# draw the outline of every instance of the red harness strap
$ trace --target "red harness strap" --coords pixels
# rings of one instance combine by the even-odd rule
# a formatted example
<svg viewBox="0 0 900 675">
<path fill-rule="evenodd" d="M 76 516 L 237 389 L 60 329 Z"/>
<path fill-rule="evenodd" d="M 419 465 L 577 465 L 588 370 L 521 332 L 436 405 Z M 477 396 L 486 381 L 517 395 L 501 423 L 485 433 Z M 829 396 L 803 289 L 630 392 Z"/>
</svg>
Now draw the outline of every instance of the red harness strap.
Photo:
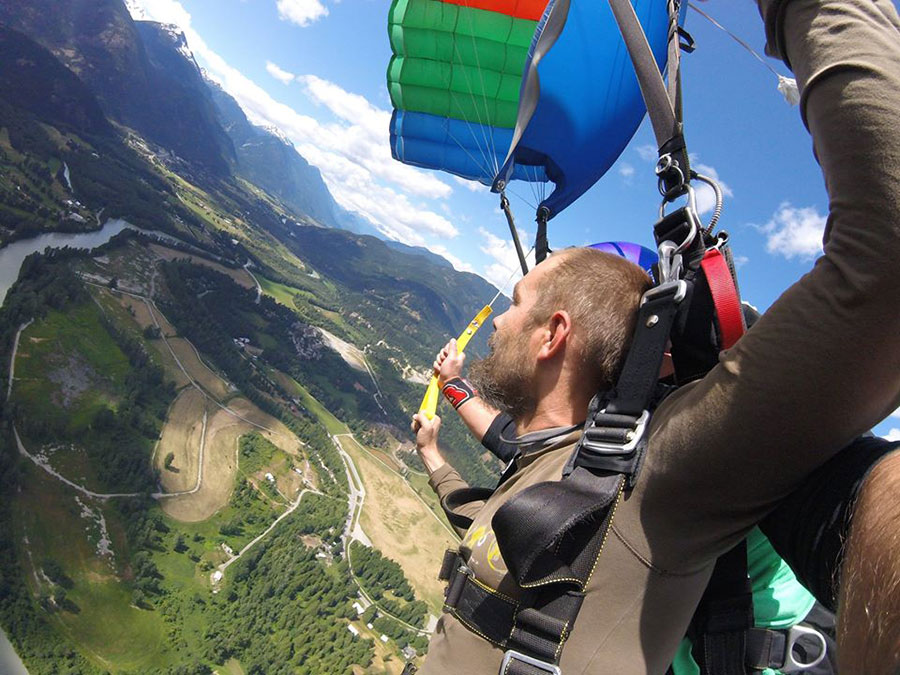
<svg viewBox="0 0 900 675">
<path fill-rule="evenodd" d="M 721 350 L 730 349 L 743 334 L 746 330 L 738 292 L 725 258 L 718 249 L 710 249 L 705 254 L 701 264 L 709 286 L 716 312 L 721 340 Z"/>
</svg>

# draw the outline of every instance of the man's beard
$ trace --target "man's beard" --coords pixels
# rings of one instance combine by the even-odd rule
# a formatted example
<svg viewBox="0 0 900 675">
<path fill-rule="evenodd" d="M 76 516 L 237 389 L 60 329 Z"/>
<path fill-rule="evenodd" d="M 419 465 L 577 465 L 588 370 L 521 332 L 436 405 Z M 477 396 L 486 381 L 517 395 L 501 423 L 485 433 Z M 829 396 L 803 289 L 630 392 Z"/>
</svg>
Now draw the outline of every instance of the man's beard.
<svg viewBox="0 0 900 675">
<path fill-rule="evenodd" d="M 534 369 L 527 357 L 529 334 L 526 330 L 501 340 L 498 333 L 493 333 L 488 343 L 491 350 L 487 357 L 472 364 L 469 375 L 481 398 L 489 405 L 509 415 L 517 421 L 529 416 L 535 411 L 537 403 L 534 391 Z"/>
</svg>

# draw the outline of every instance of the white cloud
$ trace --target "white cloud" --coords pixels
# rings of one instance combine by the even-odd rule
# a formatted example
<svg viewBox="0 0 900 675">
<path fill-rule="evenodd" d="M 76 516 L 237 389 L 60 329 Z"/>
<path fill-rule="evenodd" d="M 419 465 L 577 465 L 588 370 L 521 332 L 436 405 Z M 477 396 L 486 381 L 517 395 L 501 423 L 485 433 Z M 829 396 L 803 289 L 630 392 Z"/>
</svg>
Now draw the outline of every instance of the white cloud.
<svg viewBox="0 0 900 675">
<path fill-rule="evenodd" d="M 445 258 L 453 265 L 456 270 L 475 273 L 474 269 L 470 264 L 463 261 L 453 254 L 443 245 L 428 245 L 427 247 L 430 251 L 439 255 Z"/>
<path fill-rule="evenodd" d="M 622 163 L 618 169 L 619 174 L 623 178 L 625 183 L 631 185 L 633 177 L 635 173 L 635 167 L 628 163 Z"/>
<path fill-rule="evenodd" d="M 894 442 L 895 441 L 900 441 L 900 428 L 892 428 L 888 433 L 886 437 L 888 441 Z"/>
<path fill-rule="evenodd" d="M 698 181 L 693 181 L 697 203 L 697 210 L 700 215 L 711 211 L 715 208 L 716 199 L 714 190 L 708 184 Z M 697 173 L 707 176 L 717 182 L 722 192 L 724 197 L 733 197 L 733 192 L 729 186 L 719 178 L 717 171 L 714 167 L 700 163 L 693 163 L 695 158 L 691 157 L 692 167 Z"/>
<path fill-rule="evenodd" d="M 749 257 L 742 255 L 738 255 L 733 257 L 734 266 L 739 269 L 746 265 L 750 261 Z"/>
<path fill-rule="evenodd" d="M 387 236 L 414 245 L 426 245 L 425 234 L 446 238 L 457 237 L 458 231 L 450 221 L 424 204 L 413 204 L 407 194 L 432 199 L 443 199 L 450 196 L 452 188 L 433 174 L 392 160 L 389 143 L 389 125 L 390 113 L 371 104 L 363 97 L 346 91 L 337 85 L 312 75 L 295 76 L 307 95 L 337 118 L 335 122 L 325 122 L 297 112 L 290 107 L 274 99 L 261 87 L 231 66 L 192 29 L 190 15 L 177 0 L 134 0 L 151 20 L 177 24 L 184 32 L 193 52 L 203 61 L 209 75 L 236 99 L 253 123 L 277 128 L 292 141 L 302 156 L 319 169 L 334 198 L 341 206 L 366 218 Z"/>
<path fill-rule="evenodd" d="M 458 184 L 473 192 L 480 192 L 489 188 L 477 181 L 466 179 L 458 176 L 453 176 L 453 180 Z"/>
<path fill-rule="evenodd" d="M 892 413 L 891 413 L 890 417 L 896 418 L 900 419 L 900 408 L 899 408 Z"/>
<path fill-rule="evenodd" d="M 513 244 L 510 240 L 499 237 L 481 227 L 477 229 L 484 239 L 484 243 L 479 246 L 480 250 L 493 261 L 484 267 L 483 276 L 500 290 L 507 294 L 511 293 L 510 276 L 516 277 L 521 274 L 520 264 Z M 534 264 L 534 254 L 532 250 L 526 258 L 530 269 Z M 520 239 L 524 240 L 523 233 L 520 231 Z M 513 273 L 518 270 L 518 274 Z"/>
<path fill-rule="evenodd" d="M 649 144 L 638 146 L 635 149 L 638 154 L 643 161 L 655 163 L 658 159 L 658 152 L 657 148 Z"/>
<path fill-rule="evenodd" d="M 295 80 L 297 76 L 294 74 L 282 69 L 276 64 L 270 61 L 266 61 L 266 70 L 270 75 L 284 84 L 289 84 Z"/>
<path fill-rule="evenodd" d="M 767 237 L 766 248 L 769 253 L 791 259 L 795 257 L 802 259 L 811 259 L 822 252 L 822 241 L 826 221 L 826 217 L 819 214 L 816 207 L 796 208 L 784 201 L 768 223 L 759 228 Z"/>
<path fill-rule="evenodd" d="M 328 15 L 328 9 L 324 6 L 320 0 L 277 0 L 276 4 L 280 18 L 304 27 Z"/>
</svg>

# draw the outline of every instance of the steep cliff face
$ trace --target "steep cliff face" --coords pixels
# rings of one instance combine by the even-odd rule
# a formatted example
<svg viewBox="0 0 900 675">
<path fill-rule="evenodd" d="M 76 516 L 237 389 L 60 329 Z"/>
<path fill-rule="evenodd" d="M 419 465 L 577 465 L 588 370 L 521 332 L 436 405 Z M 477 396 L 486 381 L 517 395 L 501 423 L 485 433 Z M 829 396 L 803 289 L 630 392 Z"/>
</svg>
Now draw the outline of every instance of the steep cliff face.
<svg viewBox="0 0 900 675">
<path fill-rule="evenodd" d="M 0 26 L 0 101 L 12 107 L 26 111 L 39 120 L 57 127 L 73 129 L 83 133 L 108 136 L 114 133 L 97 101 L 85 84 L 45 49 L 21 33 Z"/>
<path fill-rule="evenodd" d="M 287 205 L 299 213 L 310 216 L 320 224 L 327 226 L 341 226 L 338 217 L 339 209 L 323 180 L 318 169 L 308 163 L 289 142 L 273 132 L 251 124 L 236 101 L 215 83 L 207 80 L 207 85 L 214 101 L 219 120 L 233 142 L 238 161 L 238 173 L 280 199 Z"/>
<path fill-rule="evenodd" d="M 165 34 L 146 47 L 140 31 L 121 0 L 0 0 L 0 22 L 23 33 L 48 49 L 92 90 L 106 114 L 112 119 L 137 131 L 152 141 L 215 175 L 228 175 L 233 159 L 233 150 L 209 105 L 198 104 L 195 98 L 197 82 L 201 81 L 196 64 L 179 52 L 179 42 Z M 177 76 L 170 73 L 161 64 L 172 57 L 169 51 L 186 63 Z"/>
</svg>

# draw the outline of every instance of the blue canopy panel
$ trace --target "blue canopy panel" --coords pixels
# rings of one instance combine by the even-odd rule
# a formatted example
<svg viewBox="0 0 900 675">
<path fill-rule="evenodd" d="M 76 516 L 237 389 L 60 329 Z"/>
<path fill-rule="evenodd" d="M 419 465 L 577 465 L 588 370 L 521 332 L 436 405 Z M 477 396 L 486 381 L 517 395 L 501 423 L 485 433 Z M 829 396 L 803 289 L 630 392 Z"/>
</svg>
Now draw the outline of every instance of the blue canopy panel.
<svg viewBox="0 0 900 675">
<path fill-rule="evenodd" d="M 510 170 L 518 164 L 535 164 L 544 167 L 547 176 L 555 185 L 555 189 L 542 203 L 553 218 L 589 189 L 614 163 L 635 133 L 646 111 L 635 72 L 609 4 L 606 0 L 575 2 L 568 0 L 551 0 L 538 27 L 529 52 L 522 83 L 516 127 L 509 152 L 494 184 L 495 191 L 499 182 L 516 176 Z M 646 34 L 657 63 L 662 70 L 666 62 L 668 19 L 666 0 L 634 0 L 633 5 Z"/>
<path fill-rule="evenodd" d="M 429 169 L 440 169 L 464 178 L 478 181 L 489 186 L 494 182 L 497 167 L 504 158 L 512 140 L 514 129 L 488 126 L 430 114 L 394 109 L 390 125 L 390 143 L 393 158 L 405 163 Z M 518 180 L 544 182 L 548 180 L 543 166 L 524 166 L 514 163 L 511 168 L 511 177 Z"/>
</svg>

